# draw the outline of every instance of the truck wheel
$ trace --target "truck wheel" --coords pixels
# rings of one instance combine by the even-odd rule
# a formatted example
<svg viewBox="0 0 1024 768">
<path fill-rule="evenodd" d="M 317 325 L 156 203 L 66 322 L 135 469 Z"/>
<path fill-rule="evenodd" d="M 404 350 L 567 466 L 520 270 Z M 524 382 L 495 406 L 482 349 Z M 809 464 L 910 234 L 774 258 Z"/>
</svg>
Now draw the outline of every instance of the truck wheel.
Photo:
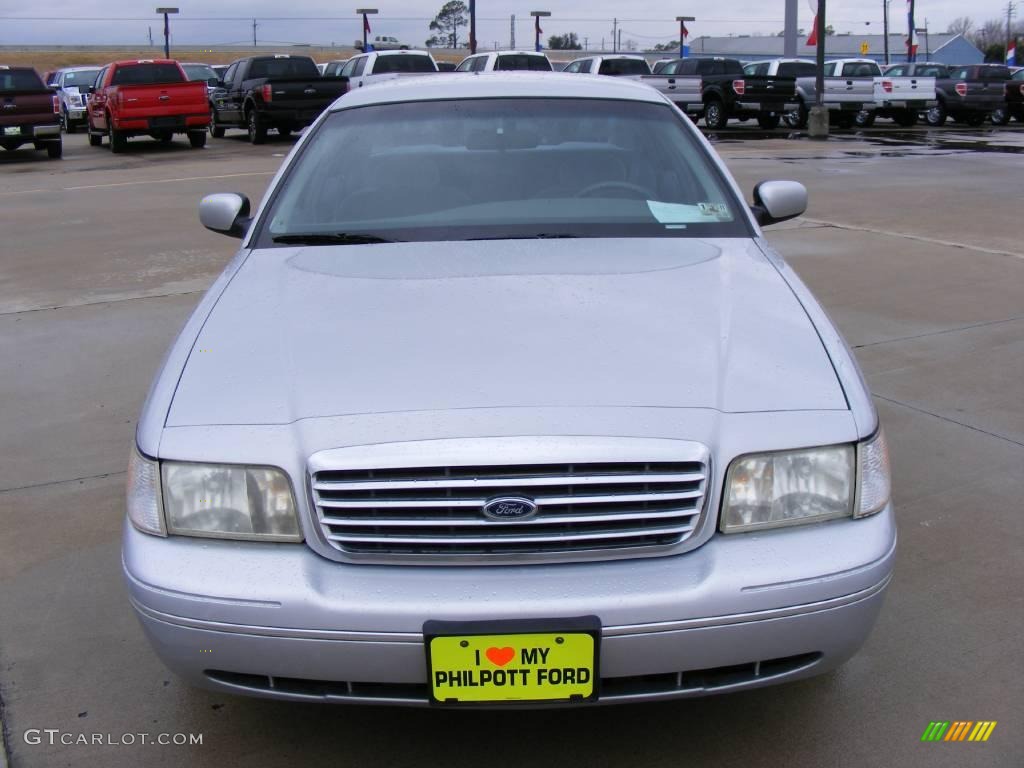
<svg viewBox="0 0 1024 768">
<path fill-rule="evenodd" d="M 60 159 L 62 156 L 62 141 L 58 141 L 47 142 L 46 148 L 47 154 L 50 159 Z"/>
<path fill-rule="evenodd" d="M 894 119 L 899 126 L 906 128 L 912 127 L 916 125 L 919 119 L 918 113 L 913 110 L 907 110 L 897 113 L 894 117 Z"/>
<path fill-rule="evenodd" d="M 108 125 L 108 139 L 111 152 L 115 154 L 121 153 L 126 149 L 127 139 L 122 132 L 114 129 L 112 124 L 112 120 L 108 115 L 107 119 Z"/>
<path fill-rule="evenodd" d="M 783 118 L 787 126 L 794 129 L 802 129 L 806 128 L 808 119 L 808 111 L 802 102 L 801 102 L 796 109 L 785 114 Z"/>
<path fill-rule="evenodd" d="M 62 127 L 66 133 L 71 134 L 75 133 L 76 127 L 70 120 L 66 108 L 62 108 L 61 115 L 61 121 Z"/>
<path fill-rule="evenodd" d="M 98 147 L 102 146 L 102 134 L 100 133 L 93 132 L 90 127 L 88 135 L 89 145 L 94 147 Z"/>
<path fill-rule="evenodd" d="M 858 127 L 865 128 L 869 128 L 873 126 L 877 117 L 873 111 L 866 110 L 862 110 L 855 116 L 855 123 Z"/>
<path fill-rule="evenodd" d="M 757 121 L 760 128 L 764 130 L 773 130 L 778 128 L 782 119 L 781 115 L 775 114 L 769 115 L 760 115 L 757 117 Z"/>
<path fill-rule="evenodd" d="M 728 120 L 727 112 L 721 101 L 717 99 L 713 99 L 706 103 L 704 120 L 706 127 L 711 130 L 719 130 L 726 127 Z"/>
<path fill-rule="evenodd" d="M 940 127 L 945 124 L 947 117 L 947 112 L 944 103 L 940 101 L 933 107 L 926 112 L 926 123 L 932 127 Z"/>
<path fill-rule="evenodd" d="M 190 144 L 193 149 L 199 149 L 205 147 L 206 143 L 207 133 L 204 131 L 189 131 L 188 136 Z"/>
<path fill-rule="evenodd" d="M 255 109 L 250 109 L 247 115 L 247 124 L 249 139 L 252 144 L 257 145 L 265 143 L 267 135 L 267 127 L 260 118 L 259 115 Z"/>
<path fill-rule="evenodd" d="M 223 138 L 225 134 L 225 128 L 217 124 L 217 110 L 211 106 L 209 132 L 213 138 Z"/>
<path fill-rule="evenodd" d="M 1010 122 L 1010 115 L 1006 107 L 1002 107 L 993 111 L 990 115 L 990 119 L 993 125 L 1002 126 Z"/>
</svg>

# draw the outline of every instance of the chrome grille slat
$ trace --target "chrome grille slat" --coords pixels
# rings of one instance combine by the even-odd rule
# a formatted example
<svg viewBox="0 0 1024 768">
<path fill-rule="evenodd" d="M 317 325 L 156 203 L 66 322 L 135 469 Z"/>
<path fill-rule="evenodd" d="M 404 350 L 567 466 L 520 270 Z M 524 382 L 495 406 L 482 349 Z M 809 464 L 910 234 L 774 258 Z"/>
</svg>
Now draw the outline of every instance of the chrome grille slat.
<svg viewBox="0 0 1024 768">
<path fill-rule="evenodd" d="M 357 500 L 337 500 L 320 498 L 319 505 L 325 508 L 362 508 L 366 507 L 381 508 L 393 507 L 412 508 L 434 508 L 457 507 L 480 508 L 493 496 L 470 498 L 449 498 L 416 500 L 410 499 L 390 499 L 377 497 L 361 498 Z M 633 494 L 613 494 L 598 496 L 530 496 L 538 506 L 573 504 L 621 503 L 671 501 L 702 497 L 702 491 L 681 491 L 679 492 L 656 492 Z"/>
<path fill-rule="evenodd" d="M 486 536 L 462 536 L 457 540 L 463 544 L 479 545 L 526 544 L 557 542 L 570 538 L 576 541 L 610 539 L 635 537 L 637 533 L 631 530 L 625 531 L 602 531 L 590 533 L 575 531 L 570 534 L 555 535 L 547 534 L 513 535 L 497 533 Z M 452 538 L 448 536 L 414 536 L 389 534 L 385 536 L 346 533 L 342 535 L 328 535 L 329 540 L 352 542 L 426 545 L 449 544 Z M 693 530 L 693 526 L 683 525 L 644 530 L 643 536 L 656 536 L 685 533 Z"/>
<path fill-rule="evenodd" d="M 476 479 L 458 479 L 346 481 L 325 481 L 313 483 L 314 490 L 321 491 L 398 490 L 415 489 L 413 490 L 497 487 L 509 487 L 511 477 L 483 477 Z M 617 476 L 613 475 L 595 475 L 536 477 L 518 479 L 515 485 L 523 487 L 541 487 L 555 485 L 582 485 L 605 484 L 612 480 L 617 483 L 690 483 L 702 481 L 704 477 L 703 473 L 645 474 Z"/>
<path fill-rule="evenodd" d="M 696 516 L 699 510 L 691 508 L 654 512 L 612 513 L 589 515 L 552 515 L 521 521 L 494 521 L 481 518 L 458 517 L 444 519 L 444 526 L 489 528 L 499 532 L 501 528 L 513 526 L 538 526 L 600 522 L 621 522 L 637 520 L 656 520 Z M 323 524 L 339 527 L 351 526 L 356 527 L 436 527 L 441 521 L 437 518 L 382 518 L 369 516 L 362 518 L 342 518 L 326 515 L 322 518 Z"/>
<path fill-rule="evenodd" d="M 708 466 L 702 461 L 640 461 L 338 469 L 320 464 L 310 477 L 310 488 L 325 542 L 340 552 L 377 561 L 442 562 L 446 558 L 506 558 L 527 555 L 533 560 L 582 553 L 620 557 L 624 551 L 653 555 L 682 544 L 698 526 L 707 490 Z M 539 508 L 534 516 L 519 520 L 490 520 L 483 516 L 483 507 L 489 500 L 504 497 L 529 497 Z"/>
</svg>

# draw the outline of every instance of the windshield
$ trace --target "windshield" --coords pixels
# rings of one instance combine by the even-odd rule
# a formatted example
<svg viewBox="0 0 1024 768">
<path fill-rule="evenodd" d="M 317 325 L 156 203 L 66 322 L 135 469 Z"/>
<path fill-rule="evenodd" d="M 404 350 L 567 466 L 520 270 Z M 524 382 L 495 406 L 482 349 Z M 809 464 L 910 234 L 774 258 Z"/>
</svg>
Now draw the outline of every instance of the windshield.
<svg viewBox="0 0 1024 768">
<path fill-rule="evenodd" d="M 373 68 L 373 74 L 392 73 L 420 73 L 437 72 L 436 67 L 429 56 L 420 54 L 395 54 L 379 56 Z"/>
<path fill-rule="evenodd" d="M 219 78 L 217 74 L 211 66 L 200 64 L 185 64 L 181 66 L 184 70 L 187 78 L 191 81 L 205 81 L 215 85 Z"/>
<path fill-rule="evenodd" d="M 321 74 L 312 59 L 303 57 L 283 57 L 281 58 L 263 58 L 254 60 L 251 64 L 248 76 L 251 79 L 265 78 L 270 79 L 299 79 L 318 78 Z"/>
<path fill-rule="evenodd" d="M 546 56 L 540 55 L 516 54 L 514 55 L 504 54 L 497 57 L 495 67 L 495 71 L 529 70 L 530 71 L 551 71 L 551 66 Z"/>
<path fill-rule="evenodd" d="M 128 85 L 159 84 L 183 82 L 182 74 L 177 64 L 169 63 L 143 63 L 130 65 L 118 65 L 111 81 L 111 85 Z"/>
<path fill-rule="evenodd" d="M 606 59 L 601 62 L 599 74 L 604 75 L 650 75 L 650 69 L 646 61 L 641 59 Z"/>
<path fill-rule="evenodd" d="M 843 66 L 842 76 L 847 77 L 872 77 L 881 75 L 881 71 L 877 64 L 870 62 L 859 62 L 855 63 L 848 63 Z"/>
<path fill-rule="evenodd" d="M 0 92 L 16 91 L 44 90 L 44 84 L 35 71 L 30 69 L 20 69 L 16 70 L 0 70 Z"/>
<path fill-rule="evenodd" d="M 289 242 L 319 242 L 315 236 L 345 236 L 346 243 L 368 238 L 408 241 L 426 241 L 544 237 L 706 237 L 751 235 L 744 212 L 707 152 L 685 128 L 672 106 L 642 102 L 584 99 L 479 99 L 377 105 L 339 111 L 325 118 L 288 171 L 263 220 L 258 248 Z"/>
<path fill-rule="evenodd" d="M 1024 80 L 1024 68 L 1014 73 L 1012 77 L 1013 80 Z"/>
<path fill-rule="evenodd" d="M 784 62 L 779 64 L 777 73 L 779 77 L 795 77 L 816 76 L 816 65 L 812 62 Z"/>
<path fill-rule="evenodd" d="M 70 71 L 65 73 L 63 79 L 63 87 L 76 86 L 84 86 L 93 84 L 99 72 L 98 67 L 97 69 Z"/>
</svg>

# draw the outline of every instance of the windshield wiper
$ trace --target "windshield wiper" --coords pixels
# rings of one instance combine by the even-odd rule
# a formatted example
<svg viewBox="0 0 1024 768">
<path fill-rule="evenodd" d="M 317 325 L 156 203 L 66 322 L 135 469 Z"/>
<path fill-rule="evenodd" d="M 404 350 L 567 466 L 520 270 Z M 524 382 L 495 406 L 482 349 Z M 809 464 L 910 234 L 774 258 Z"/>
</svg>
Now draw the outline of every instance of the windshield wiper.
<svg viewBox="0 0 1024 768">
<path fill-rule="evenodd" d="M 272 238 L 273 242 L 283 244 L 308 245 L 346 245 L 391 243 L 399 241 L 371 234 L 349 233 L 340 232 L 336 233 L 300 233 L 279 235 Z"/>
<path fill-rule="evenodd" d="M 534 233 L 536 234 L 513 235 L 508 235 L 488 237 L 468 238 L 470 240 L 508 240 L 531 239 L 568 239 L 577 238 L 579 235 L 564 233 Z"/>
</svg>

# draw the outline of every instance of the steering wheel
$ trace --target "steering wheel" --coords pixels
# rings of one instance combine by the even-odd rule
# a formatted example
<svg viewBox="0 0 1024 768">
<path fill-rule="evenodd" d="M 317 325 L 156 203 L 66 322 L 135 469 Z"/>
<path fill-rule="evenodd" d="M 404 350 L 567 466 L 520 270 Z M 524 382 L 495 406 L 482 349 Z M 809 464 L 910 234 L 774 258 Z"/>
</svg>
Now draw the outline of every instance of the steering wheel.
<svg viewBox="0 0 1024 768">
<path fill-rule="evenodd" d="M 594 183 L 576 193 L 575 197 L 589 197 L 594 193 L 608 189 L 618 189 L 627 191 L 633 193 L 637 199 L 652 200 L 656 197 L 652 191 L 644 187 L 628 182 L 611 180 Z"/>
</svg>

